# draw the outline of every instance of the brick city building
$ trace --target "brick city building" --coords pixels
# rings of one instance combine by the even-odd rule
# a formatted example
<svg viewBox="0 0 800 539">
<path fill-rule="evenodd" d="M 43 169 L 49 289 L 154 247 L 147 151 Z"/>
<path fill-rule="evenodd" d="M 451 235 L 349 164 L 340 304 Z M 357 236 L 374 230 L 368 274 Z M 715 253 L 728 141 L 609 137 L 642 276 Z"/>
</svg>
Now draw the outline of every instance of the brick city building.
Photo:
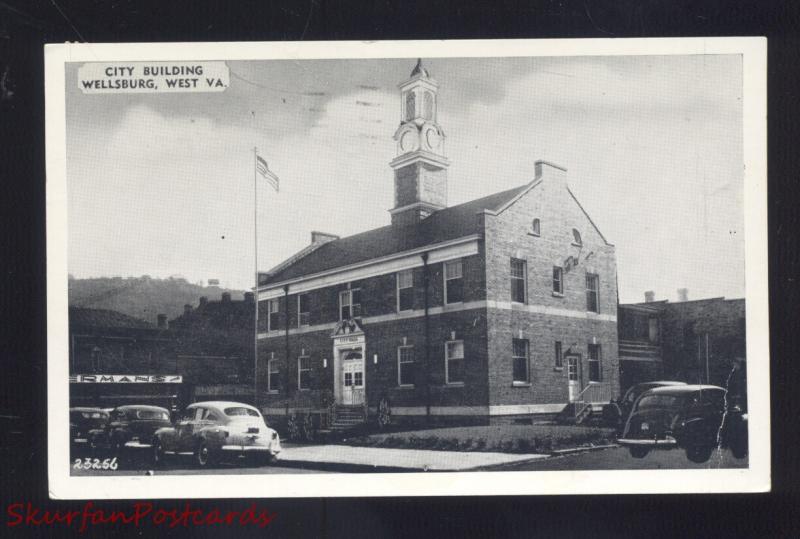
<svg viewBox="0 0 800 539">
<path fill-rule="evenodd" d="M 655 301 L 652 291 L 645 294 L 646 301 L 642 303 L 619 305 L 619 348 L 621 385 L 624 389 L 638 382 L 660 379 L 676 380 L 691 383 L 708 383 L 725 387 L 735 363 L 743 367 L 746 360 L 746 316 L 744 299 L 713 298 L 689 301 L 687 289 L 679 289 L 679 302 Z"/>
<path fill-rule="evenodd" d="M 565 169 L 543 161 L 535 162 L 534 179 L 517 187 L 456 206 L 447 206 L 449 160 L 444 155 L 445 134 L 437 121 L 438 84 L 419 62 L 408 80 L 399 85 L 401 122 L 394 135 L 398 156 L 393 160 L 395 204 L 389 225 L 344 238 L 313 232 L 310 245 L 259 278 L 259 402 L 267 416 L 320 411 L 332 403 L 349 414 L 361 408 L 371 415 L 389 405 L 392 422 L 419 421 L 483 423 L 531 421 L 534 416 L 576 411 L 576 403 L 606 402 L 619 391 L 617 341 L 617 293 L 615 249 L 600 232 L 569 189 Z"/>
</svg>

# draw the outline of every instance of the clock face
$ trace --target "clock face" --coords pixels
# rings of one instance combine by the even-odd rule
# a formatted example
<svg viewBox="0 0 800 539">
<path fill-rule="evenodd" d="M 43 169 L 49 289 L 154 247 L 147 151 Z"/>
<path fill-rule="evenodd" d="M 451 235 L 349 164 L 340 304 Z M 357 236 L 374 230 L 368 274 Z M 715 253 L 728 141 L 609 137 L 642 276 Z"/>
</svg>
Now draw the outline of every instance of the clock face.
<svg viewBox="0 0 800 539">
<path fill-rule="evenodd" d="M 441 138 L 434 128 L 430 128 L 426 131 L 425 136 L 426 142 L 429 148 L 435 150 L 440 144 Z"/>
<path fill-rule="evenodd" d="M 408 152 L 416 149 L 418 141 L 417 140 L 417 133 L 413 131 L 409 130 L 402 134 L 400 141 L 400 147 L 402 152 Z"/>
</svg>

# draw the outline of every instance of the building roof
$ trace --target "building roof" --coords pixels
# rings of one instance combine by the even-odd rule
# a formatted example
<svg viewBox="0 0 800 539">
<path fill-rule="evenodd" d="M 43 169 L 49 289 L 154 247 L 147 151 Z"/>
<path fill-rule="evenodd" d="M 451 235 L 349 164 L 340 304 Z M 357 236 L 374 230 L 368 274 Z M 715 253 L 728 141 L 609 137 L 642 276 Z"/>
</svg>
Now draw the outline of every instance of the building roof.
<svg viewBox="0 0 800 539">
<path fill-rule="evenodd" d="M 420 57 L 411 73 L 410 77 L 414 77 L 420 75 L 426 78 L 430 77 L 429 73 L 426 68 L 422 65 L 422 61 Z"/>
<path fill-rule="evenodd" d="M 87 327 L 108 328 L 147 329 L 156 329 L 156 327 L 148 322 L 116 311 L 105 309 L 95 309 L 70 306 L 69 309 L 69 324 L 75 326 Z"/>
<path fill-rule="evenodd" d="M 325 243 L 294 262 L 269 275 L 266 279 L 260 278 L 259 285 L 266 285 L 313 274 L 442 242 L 474 234 L 481 232 L 476 214 L 485 210 L 496 211 L 512 201 L 531 186 L 533 181 L 520 186 L 461 204 L 436 211 L 419 223 L 404 226 L 389 225 Z"/>
</svg>

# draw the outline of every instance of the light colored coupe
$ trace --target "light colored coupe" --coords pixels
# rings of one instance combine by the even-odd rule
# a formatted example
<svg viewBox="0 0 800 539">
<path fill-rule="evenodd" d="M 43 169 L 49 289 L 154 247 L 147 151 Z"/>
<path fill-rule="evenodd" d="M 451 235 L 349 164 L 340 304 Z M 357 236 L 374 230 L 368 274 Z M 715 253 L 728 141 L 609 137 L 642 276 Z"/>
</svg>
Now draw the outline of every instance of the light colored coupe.
<svg viewBox="0 0 800 539">
<path fill-rule="evenodd" d="M 274 461 L 281 450 L 279 434 L 267 426 L 261 414 L 255 407 L 243 403 L 219 401 L 193 403 L 188 406 L 172 427 L 161 428 L 154 433 L 152 444 L 152 460 L 155 465 L 162 465 L 165 455 L 191 455 L 197 467 L 207 467 L 227 458 L 231 459 L 246 458 L 256 465 L 264 465 Z"/>
</svg>

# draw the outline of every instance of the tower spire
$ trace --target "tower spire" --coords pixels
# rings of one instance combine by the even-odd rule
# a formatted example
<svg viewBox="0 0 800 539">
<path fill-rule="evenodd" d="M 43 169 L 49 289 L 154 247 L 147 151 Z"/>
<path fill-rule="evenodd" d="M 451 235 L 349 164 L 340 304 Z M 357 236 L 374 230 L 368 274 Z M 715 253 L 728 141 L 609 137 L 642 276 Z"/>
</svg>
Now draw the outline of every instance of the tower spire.
<svg viewBox="0 0 800 539">
<path fill-rule="evenodd" d="M 395 183 L 395 207 L 390 211 L 393 224 L 411 224 L 419 222 L 431 214 L 447 206 L 447 169 L 449 162 L 444 153 L 444 133 L 437 120 L 438 98 L 438 84 L 423 65 L 419 58 L 408 79 L 399 85 L 401 101 L 401 122 L 394 135 L 397 146 L 397 156 L 389 165 L 394 169 Z"/>
</svg>

